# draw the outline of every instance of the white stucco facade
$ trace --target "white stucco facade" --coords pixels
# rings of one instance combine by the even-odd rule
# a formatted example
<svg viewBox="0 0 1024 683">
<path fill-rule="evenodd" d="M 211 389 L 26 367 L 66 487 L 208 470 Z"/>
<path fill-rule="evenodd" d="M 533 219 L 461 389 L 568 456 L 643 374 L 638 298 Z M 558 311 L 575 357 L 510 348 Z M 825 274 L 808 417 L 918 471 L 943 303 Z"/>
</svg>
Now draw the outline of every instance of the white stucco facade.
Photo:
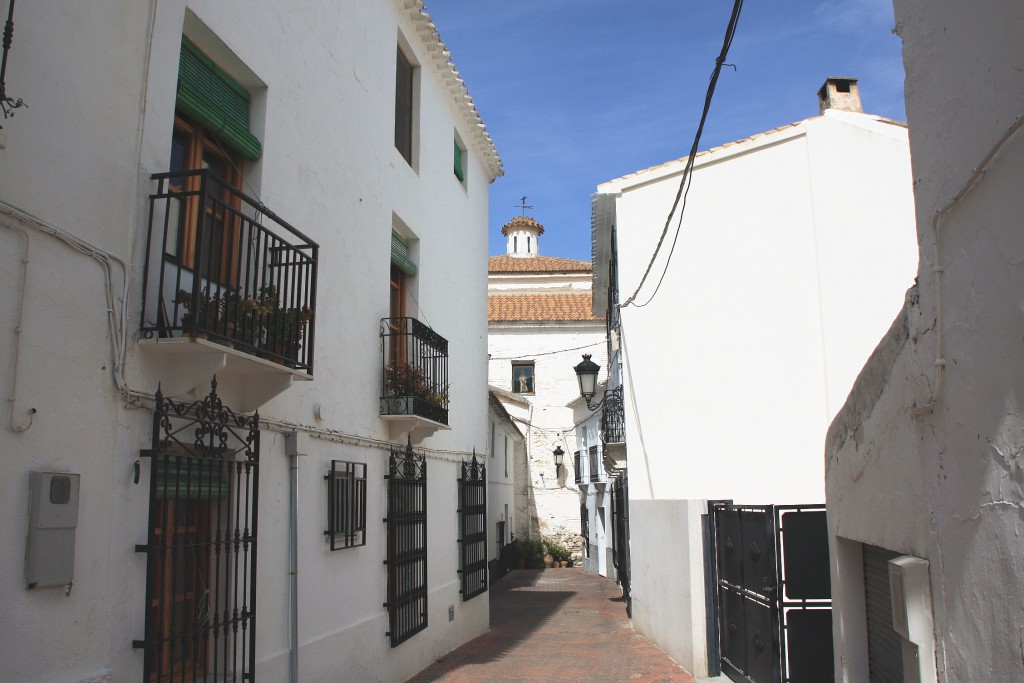
<svg viewBox="0 0 1024 683">
<path fill-rule="evenodd" d="M 872 115 L 828 110 L 823 115 L 701 153 L 696 158 L 681 233 L 659 293 L 648 305 L 621 307 L 621 346 L 628 468 L 632 610 L 635 626 L 697 677 L 707 672 L 706 614 L 701 519 L 711 498 L 749 504 L 807 504 L 824 502 L 823 448 L 826 430 L 880 334 L 887 328 L 917 270 L 907 127 Z M 595 244 L 616 230 L 620 304 L 628 300 L 647 268 L 687 162 L 681 159 L 600 185 L 595 203 Z M 664 267 L 667 243 L 636 303 L 647 302 Z M 595 261 L 595 273 L 607 266 Z"/>
<path fill-rule="evenodd" d="M 523 486 L 530 486 L 523 503 L 528 518 L 522 520 L 527 536 L 557 539 L 569 547 L 578 559 L 581 551 L 579 493 L 575 480 L 572 454 L 576 448 L 576 418 L 568 404 L 580 394 L 573 368 L 585 353 L 593 353 L 595 362 L 604 365 L 604 322 L 592 314 L 590 263 L 540 255 L 537 243 L 545 228 L 529 217 L 516 217 L 502 229 L 508 236 L 508 255 L 490 258 L 489 273 L 488 382 L 504 392 L 498 395 L 525 437 L 527 452 Z M 516 253 L 512 239 L 523 230 L 533 235 L 531 253 Z M 528 366 L 532 378 L 530 386 L 515 383 L 515 367 Z M 558 447 L 565 452 L 563 466 L 557 470 L 552 452 Z"/>
<path fill-rule="evenodd" d="M 920 265 L 917 285 L 858 379 L 846 403 L 831 426 L 826 457 L 828 515 L 833 555 L 834 637 L 837 681 L 867 681 L 869 669 L 863 559 L 865 544 L 928 561 L 925 591 L 932 607 L 919 610 L 928 625 L 903 645 L 905 680 L 952 681 L 1010 681 L 1024 678 L 1019 644 L 1024 612 L 1020 541 L 1021 525 L 1021 337 L 1022 242 L 1019 227 L 1024 208 L 1019 190 L 1024 179 L 1024 134 L 1020 131 L 1024 101 L 1024 47 L 1019 39 L 1024 23 L 1024 8 L 1015 1 L 987 2 L 983 11 L 951 1 L 895 0 L 897 31 L 902 38 L 915 184 Z"/>
<path fill-rule="evenodd" d="M 524 512 L 526 493 L 522 484 L 516 481 L 516 475 L 522 476 L 525 470 L 526 450 L 525 438 L 508 412 L 494 393 L 490 393 L 489 423 L 491 444 L 489 456 L 486 461 L 488 487 L 487 496 L 487 517 L 489 521 L 489 536 L 492 540 L 488 545 L 488 558 L 491 563 L 500 559 L 500 549 L 514 539 L 525 535 L 527 521 L 518 519 Z M 502 523 L 502 535 L 497 535 L 498 523 Z"/>
<path fill-rule="evenodd" d="M 136 2 L 106 0 L 88 5 L 29 3 L 16 7 L 16 31 L 7 72 L 8 93 L 28 102 L 0 131 L 0 320 L 2 394 L 12 409 L 0 434 L 0 535 L 11 546 L 0 561 L 1 678 L 14 681 L 128 681 L 142 678 L 143 653 L 132 645 L 145 634 L 147 557 L 134 549 L 147 540 L 149 461 L 139 454 L 152 440 L 152 392 L 181 378 L 175 369 L 208 362 L 195 354 L 180 367 L 139 340 L 151 175 L 169 170 L 179 58 L 183 33 L 250 94 L 251 133 L 262 142 L 262 154 L 243 168 L 244 190 L 320 244 L 313 381 L 262 360 L 245 361 L 289 388 L 259 407 L 262 429 L 255 673 L 258 681 L 288 681 L 290 655 L 298 658 L 299 680 L 397 681 L 407 677 L 488 627 L 487 598 L 461 602 L 457 570 L 457 480 L 460 461 L 489 450 L 485 324 L 488 186 L 500 172 L 500 162 L 421 2 L 385 0 L 351 5 L 317 2 L 294 6 L 260 0 L 243 7 L 205 0 Z M 389 444 L 404 445 L 405 437 L 379 416 L 381 381 L 380 320 L 388 316 L 392 229 L 402 226 L 419 266 L 407 315 L 429 322 L 451 345 L 448 427 L 416 444 L 428 456 L 428 627 L 394 649 L 388 646 L 386 609 L 386 484 Z M 28 527 L 30 471 L 75 472 L 81 479 L 72 588 L 26 588 L 23 549 Z M 367 464 L 366 545 L 331 553 L 324 542 L 328 498 L 324 477 L 334 459 Z M 396 49 L 399 45 L 416 66 L 412 164 L 394 147 Z M 288 524 L 290 466 L 283 434 L 294 430 L 309 435 L 308 453 L 297 458 L 297 520 Z M 220 387 L 230 406 L 260 394 L 261 376 L 242 374 L 237 382 L 222 373 Z M 298 544 L 298 602 L 289 599 L 289 540 Z M 452 173 L 452 137 L 466 145 L 464 182 Z M 212 348 L 213 363 L 234 363 L 241 354 Z M 290 653 L 289 615 L 296 610 L 298 651 Z M 179 398 L 199 399 L 209 383 Z"/>
</svg>

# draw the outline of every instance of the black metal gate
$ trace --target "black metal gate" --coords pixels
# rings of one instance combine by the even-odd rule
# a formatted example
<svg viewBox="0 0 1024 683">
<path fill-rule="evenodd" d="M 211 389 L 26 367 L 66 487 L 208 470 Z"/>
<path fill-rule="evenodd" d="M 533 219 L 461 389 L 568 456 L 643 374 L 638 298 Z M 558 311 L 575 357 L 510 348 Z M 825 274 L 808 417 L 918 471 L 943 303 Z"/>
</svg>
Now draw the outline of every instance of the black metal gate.
<svg viewBox="0 0 1024 683">
<path fill-rule="evenodd" d="M 738 506 L 727 503 L 712 503 L 715 560 L 711 570 L 716 572 L 717 596 L 716 613 L 722 671 L 735 681 L 758 683 L 819 683 L 833 680 L 832 621 L 827 527 L 824 506 Z"/>
<path fill-rule="evenodd" d="M 472 460 L 461 464 L 461 476 L 458 480 L 459 514 L 459 570 L 462 599 L 466 601 L 488 590 L 488 577 L 486 537 L 486 467 L 478 461 L 474 452 Z"/>
<path fill-rule="evenodd" d="M 410 443 L 404 451 L 392 450 L 387 478 L 388 484 L 387 551 L 387 600 L 385 604 L 389 617 L 389 629 L 386 634 L 390 639 L 391 647 L 395 647 L 427 627 L 427 464 L 424 456 L 414 452 Z"/>
<path fill-rule="evenodd" d="M 631 614 L 630 579 L 629 531 L 628 508 L 628 481 L 626 471 L 614 477 L 612 488 L 613 542 L 613 565 L 616 570 L 616 577 L 622 589 L 627 605 L 627 612 Z"/>
<path fill-rule="evenodd" d="M 253 681 L 255 665 L 256 567 L 260 433 L 258 415 L 237 415 L 221 403 L 213 380 L 209 396 L 192 403 L 175 402 L 157 391 L 151 447 L 140 454 L 151 459 L 148 543 L 135 549 L 147 553 L 147 576 L 145 638 L 132 646 L 144 649 L 144 682 L 214 680 Z"/>
</svg>

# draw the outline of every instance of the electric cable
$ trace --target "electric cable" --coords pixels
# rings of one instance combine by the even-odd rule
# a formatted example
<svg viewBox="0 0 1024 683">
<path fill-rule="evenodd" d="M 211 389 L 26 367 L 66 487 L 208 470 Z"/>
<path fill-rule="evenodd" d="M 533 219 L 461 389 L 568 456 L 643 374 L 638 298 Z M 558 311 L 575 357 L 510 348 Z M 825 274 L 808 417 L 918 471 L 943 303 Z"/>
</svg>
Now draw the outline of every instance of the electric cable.
<svg viewBox="0 0 1024 683">
<path fill-rule="evenodd" d="M 681 230 L 681 225 L 692 176 L 692 171 L 701 138 L 720 73 L 733 40 L 744 0 L 735 0 L 731 16 L 725 34 L 722 47 L 711 76 L 700 121 L 691 147 L 679 186 L 654 252 L 640 282 L 632 294 L 619 308 L 624 308 L 631 305 L 642 307 L 649 305 L 658 292 L 666 274 Z M 677 208 L 680 208 L 675 235 L 661 275 L 654 291 L 643 304 L 633 303 L 649 276 L 663 245 Z"/>
</svg>

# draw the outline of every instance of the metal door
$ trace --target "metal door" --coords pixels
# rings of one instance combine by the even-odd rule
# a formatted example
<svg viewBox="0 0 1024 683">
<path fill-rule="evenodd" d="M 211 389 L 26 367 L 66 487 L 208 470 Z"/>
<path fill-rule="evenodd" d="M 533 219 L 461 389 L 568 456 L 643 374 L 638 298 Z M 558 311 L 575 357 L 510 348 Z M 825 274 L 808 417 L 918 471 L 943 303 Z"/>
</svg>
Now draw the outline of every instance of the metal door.
<svg viewBox="0 0 1024 683">
<path fill-rule="evenodd" d="M 719 636 L 721 669 L 733 681 L 749 683 L 819 683 L 833 680 L 831 611 L 828 542 L 824 506 L 738 506 L 727 503 L 715 503 L 711 505 L 713 517 L 714 561 L 711 570 L 716 572 L 717 603 L 716 618 Z"/>
</svg>

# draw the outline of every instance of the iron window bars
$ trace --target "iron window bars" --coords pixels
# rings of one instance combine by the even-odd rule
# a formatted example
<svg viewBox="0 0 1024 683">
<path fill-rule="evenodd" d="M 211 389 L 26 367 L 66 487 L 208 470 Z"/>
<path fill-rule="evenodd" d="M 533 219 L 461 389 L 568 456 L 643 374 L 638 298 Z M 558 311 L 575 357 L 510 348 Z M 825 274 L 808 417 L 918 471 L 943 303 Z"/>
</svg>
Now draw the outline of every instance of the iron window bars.
<svg viewBox="0 0 1024 683">
<path fill-rule="evenodd" d="M 459 573 L 461 581 L 460 591 L 463 601 L 467 601 L 487 591 L 488 583 L 486 537 L 486 467 L 476 458 L 475 451 L 472 460 L 461 463 L 461 476 L 458 480 L 459 550 Z"/>
<path fill-rule="evenodd" d="M 147 568 L 144 641 L 133 641 L 133 647 L 144 649 L 143 680 L 152 682 L 186 680 L 254 680 L 255 656 L 258 483 L 260 438 L 258 414 L 238 415 L 223 405 L 216 392 L 216 379 L 207 398 L 191 403 L 178 403 L 156 392 L 151 447 L 140 453 L 151 460 L 148 543 L 135 549 L 147 554 Z"/>
<path fill-rule="evenodd" d="M 142 332 L 147 336 L 204 338 L 313 374 L 318 245 L 251 198 L 222 181 L 210 169 L 153 174 L 157 191 L 151 195 L 143 292 Z"/>
<path fill-rule="evenodd" d="M 428 326 L 413 317 L 383 318 L 381 322 L 382 352 L 382 390 L 380 404 L 380 415 L 414 415 L 446 425 L 448 424 L 449 384 L 448 375 L 448 341 Z"/>
<path fill-rule="evenodd" d="M 594 445 L 589 447 L 588 453 L 589 459 L 589 482 L 606 482 L 606 476 L 600 459 L 598 446 Z"/>
<path fill-rule="evenodd" d="M 574 471 L 575 483 L 578 485 L 585 482 L 582 466 L 584 462 L 582 458 L 581 451 L 576 451 L 573 456 L 574 460 Z"/>
<path fill-rule="evenodd" d="M 392 450 L 389 462 L 389 473 L 386 477 L 388 494 L 387 539 L 387 601 L 384 605 L 388 612 L 390 645 L 395 647 L 427 627 L 427 464 L 424 456 L 414 453 L 410 442 L 404 450 Z"/>
<path fill-rule="evenodd" d="M 328 527 L 324 532 L 332 551 L 366 545 L 366 493 L 367 489 L 366 464 L 353 462 L 334 460 L 329 473 L 324 477 L 328 485 Z"/>
</svg>

